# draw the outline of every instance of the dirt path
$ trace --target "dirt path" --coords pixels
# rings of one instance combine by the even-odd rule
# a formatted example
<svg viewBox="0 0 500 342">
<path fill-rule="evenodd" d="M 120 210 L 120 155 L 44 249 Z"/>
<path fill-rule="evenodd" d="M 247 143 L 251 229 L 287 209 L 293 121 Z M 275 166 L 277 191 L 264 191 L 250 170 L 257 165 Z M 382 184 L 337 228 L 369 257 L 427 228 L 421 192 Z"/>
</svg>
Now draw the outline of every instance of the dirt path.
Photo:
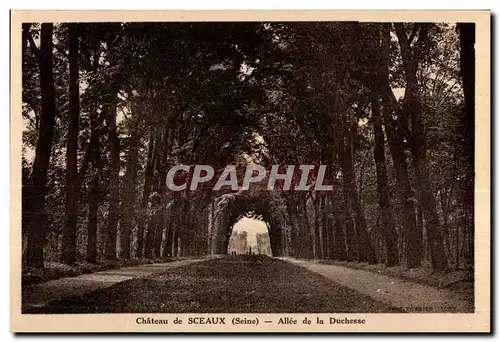
<svg viewBox="0 0 500 342">
<path fill-rule="evenodd" d="M 334 265 L 322 264 L 311 261 L 299 260 L 291 258 L 280 258 L 280 259 L 314 272 L 334 281 L 339 284 L 369 296 L 377 300 L 407 312 L 474 312 L 474 299 L 470 296 L 452 291 L 448 289 L 439 289 L 435 287 L 405 281 L 392 277 L 384 275 L 379 275 L 371 272 Z"/>
<path fill-rule="evenodd" d="M 62 278 L 46 282 L 40 284 L 28 285 L 23 288 L 22 295 L 22 302 L 23 312 L 29 312 L 45 306 L 50 302 L 61 300 L 71 297 L 81 296 L 94 291 L 110 287 L 118 283 L 137 278 L 142 278 L 153 274 L 160 273 L 179 267 L 207 260 L 205 259 L 189 259 L 164 263 L 148 264 L 104 271 L 72 277 Z"/>
</svg>

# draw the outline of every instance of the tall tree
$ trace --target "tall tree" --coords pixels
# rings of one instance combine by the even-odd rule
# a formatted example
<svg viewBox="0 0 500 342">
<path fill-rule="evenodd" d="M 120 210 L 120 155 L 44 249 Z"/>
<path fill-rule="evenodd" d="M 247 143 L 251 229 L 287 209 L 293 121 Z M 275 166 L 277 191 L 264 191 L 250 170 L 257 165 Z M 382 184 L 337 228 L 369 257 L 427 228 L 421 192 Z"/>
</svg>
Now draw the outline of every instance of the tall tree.
<svg viewBox="0 0 500 342">
<path fill-rule="evenodd" d="M 66 174 L 66 224 L 63 231 L 62 244 L 62 261 L 68 264 L 73 264 L 76 260 L 76 235 L 78 216 L 78 193 L 79 187 L 77 158 L 79 123 L 80 110 L 79 85 L 78 36 L 78 23 L 72 23 L 68 25 L 69 36 L 68 40 L 69 52 L 69 115 L 69 119 L 67 143 L 66 156 L 67 161 Z"/>
<path fill-rule="evenodd" d="M 53 63 L 53 23 L 43 23 L 41 26 L 40 45 L 40 49 L 37 48 L 32 38 L 30 38 L 30 45 L 32 50 L 35 51 L 39 66 L 40 72 L 40 85 L 42 101 L 39 133 L 36 145 L 35 156 L 32 172 L 28 183 L 26 187 L 27 220 L 28 234 L 27 239 L 26 256 L 25 260 L 28 267 L 43 267 L 44 263 L 44 253 L 46 214 L 45 204 L 47 177 L 53 141 L 56 113 L 54 80 L 52 67 Z"/>
<path fill-rule="evenodd" d="M 415 194 L 411 186 L 407 160 L 404 149 L 405 147 L 404 140 L 405 122 L 399 108 L 398 104 L 390 84 L 389 68 L 391 63 L 390 56 L 391 51 L 390 24 L 382 24 L 382 40 L 378 89 L 382 97 L 383 109 L 382 113 L 385 130 L 388 139 L 388 143 L 395 171 L 398 196 L 402 213 L 403 243 L 404 261 L 406 268 L 413 268 L 421 265 L 422 249 L 422 233 L 418 228 L 417 223 Z"/>
<path fill-rule="evenodd" d="M 112 84 L 112 88 L 108 94 L 106 121 L 109 135 L 110 153 L 110 169 L 109 176 L 110 180 L 109 187 L 109 211 L 107 219 L 107 223 L 105 237 L 105 258 L 108 260 L 116 260 L 117 258 L 116 250 L 117 246 L 117 232 L 120 213 L 120 142 L 117 131 L 117 125 L 116 121 L 117 117 L 117 93 L 116 84 Z"/>
<path fill-rule="evenodd" d="M 436 206 L 436 200 L 434 196 L 433 186 L 429 178 L 429 164 L 427 158 L 427 152 L 424 123 L 422 117 L 422 106 L 417 77 L 419 62 L 423 47 L 428 37 L 429 24 L 414 24 L 414 29 L 418 30 L 418 38 L 414 46 L 411 45 L 415 35 L 408 37 L 404 25 L 400 23 L 394 24 L 400 48 L 403 61 L 406 83 L 403 113 L 411 123 L 411 131 L 407 129 L 405 134 L 409 144 L 413 159 L 414 168 L 417 176 L 417 181 L 420 191 L 422 204 L 426 221 L 427 234 L 430 245 L 432 263 L 434 270 L 444 270 L 448 268 L 447 261 L 444 251 L 443 239 L 441 233 L 441 227 Z"/>
<path fill-rule="evenodd" d="M 119 221 L 120 231 L 120 258 L 127 259 L 131 257 L 131 233 L 135 218 L 136 213 L 135 208 L 135 192 L 138 163 L 138 157 L 141 134 L 141 130 L 139 126 L 139 117 L 144 114 L 141 109 L 141 106 L 135 105 L 133 111 L 133 116 L 132 120 L 130 137 L 128 141 L 128 148 L 126 160 L 126 169 L 123 184 L 120 223 Z"/>
<path fill-rule="evenodd" d="M 468 139 L 467 141 L 467 145 L 469 149 L 468 158 L 469 165 L 473 170 L 474 166 L 474 141 L 475 134 L 474 130 L 475 116 L 475 23 L 458 23 L 457 27 L 459 31 L 460 49 L 460 68 L 462 79 L 465 104 L 464 126 L 466 129 Z"/>
<path fill-rule="evenodd" d="M 396 227 L 389 195 L 389 191 L 387 179 L 387 171 L 385 157 L 385 139 L 382 127 L 382 119 L 380 113 L 380 106 L 378 97 L 374 97 L 372 100 L 372 115 L 374 135 L 375 139 L 374 156 L 376 166 L 377 180 L 377 191 L 382 220 L 386 251 L 385 262 L 387 266 L 394 266 L 399 264 L 399 253 L 397 243 L 397 236 Z"/>
<path fill-rule="evenodd" d="M 462 121 L 463 128 L 466 138 L 468 168 L 465 179 L 466 189 L 464 193 L 465 201 L 465 211 L 466 213 L 465 222 L 468 227 L 470 232 L 468 237 L 471 246 L 467 250 L 470 258 L 473 260 L 474 256 L 472 243 L 474 234 L 474 172 L 475 166 L 474 162 L 475 146 L 475 23 L 458 23 L 457 27 L 459 31 L 460 49 L 460 65 L 465 103 L 465 112 Z"/>
<path fill-rule="evenodd" d="M 143 257 L 144 247 L 144 234 L 146 222 L 147 214 L 147 210 L 151 188 L 153 182 L 154 170 L 154 166 L 156 161 L 157 155 L 156 149 L 158 148 L 155 142 L 155 137 L 153 133 L 151 133 L 149 138 L 147 159 L 146 162 L 145 177 L 140 208 L 141 208 L 140 213 L 137 224 L 137 236 L 136 255 L 139 259 Z"/>
<path fill-rule="evenodd" d="M 90 173 L 90 179 L 88 200 L 87 237 L 86 260 L 93 263 L 97 262 L 97 243 L 98 221 L 98 214 L 99 204 L 101 200 L 101 184 L 102 166 L 100 148 L 100 130 L 101 121 L 97 112 L 97 104 L 93 101 L 90 110 L 90 140 L 88 148 L 89 149 L 91 170 Z M 90 62 L 92 71 L 96 76 L 99 66 L 98 51 L 92 51 Z M 80 179 L 84 178 L 82 172 L 80 172 Z M 104 120 L 104 114 L 102 119 Z"/>
</svg>

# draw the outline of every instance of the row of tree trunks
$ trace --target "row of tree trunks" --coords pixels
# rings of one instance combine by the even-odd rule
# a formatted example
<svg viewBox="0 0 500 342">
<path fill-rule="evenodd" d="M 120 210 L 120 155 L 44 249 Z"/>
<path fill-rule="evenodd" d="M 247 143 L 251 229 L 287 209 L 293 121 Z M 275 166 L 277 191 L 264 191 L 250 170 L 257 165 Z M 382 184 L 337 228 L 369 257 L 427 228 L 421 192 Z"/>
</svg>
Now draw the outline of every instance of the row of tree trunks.
<svg viewBox="0 0 500 342">
<path fill-rule="evenodd" d="M 148 151 L 146 164 L 145 177 L 139 216 L 137 222 L 137 234 L 136 255 L 139 259 L 143 257 L 144 247 L 144 236 L 149 198 L 153 181 L 154 170 L 154 166 L 158 155 L 157 151 L 158 147 L 155 141 L 155 136 L 151 132 L 149 140 Z"/>
<path fill-rule="evenodd" d="M 137 148 L 139 136 L 134 129 L 131 139 L 127 159 L 127 167 L 121 208 L 119 208 L 120 198 L 119 185 L 120 155 L 120 146 L 116 128 L 116 111 L 117 91 L 112 89 L 108 95 L 106 120 L 109 136 L 111 154 L 109 208 L 105 244 L 105 257 L 113 261 L 116 257 L 116 235 L 119 219 L 121 231 L 121 258 L 130 258 L 130 234 L 133 223 L 133 207 L 135 192 L 135 181 L 137 165 Z M 77 142 L 79 109 L 78 88 L 78 67 L 77 63 L 78 49 L 78 38 L 76 25 L 70 27 L 70 97 L 71 101 L 67 156 L 68 161 L 67 180 L 68 187 L 67 208 L 68 219 L 63 240 L 63 259 L 69 263 L 74 262 L 76 241 L 76 200 L 78 188 L 77 155 Z M 347 241 L 347 251 L 351 258 L 373 262 L 373 252 L 367 236 L 366 222 L 357 192 L 353 165 L 352 146 L 348 145 L 340 156 L 343 171 Z M 337 241 L 333 252 L 341 255 L 344 230 L 341 226 L 340 215 L 336 215 L 336 232 L 330 240 L 325 229 L 325 221 L 321 214 L 324 210 L 324 200 L 321 196 L 314 200 L 314 227 L 310 223 L 305 194 L 299 197 L 299 216 L 302 230 L 299 235 L 300 250 L 307 250 L 303 254 L 308 257 L 325 257 L 329 240 Z M 99 138 L 97 118 L 97 113 L 92 113 L 91 128 L 90 158 L 93 171 L 90 193 L 88 232 L 88 243 L 87 260 L 96 262 L 97 214 L 99 199 L 99 181 L 100 167 L 98 145 Z M 151 200 L 153 208 L 161 207 L 164 188 L 164 168 L 160 167 L 164 161 L 158 155 L 159 151 L 154 152 L 154 143 L 151 138 L 146 174 L 146 178 L 143 195 L 142 208 L 146 208 L 149 200 L 150 184 L 153 183 L 153 190 L 157 196 Z M 162 242 L 163 232 L 163 209 L 157 211 L 151 218 L 146 241 L 146 257 L 159 256 L 158 241 Z M 144 224 L 138 221 L 138 244 L 137 255 L 141 257 Z M 159 175 L 152 177 L 152 165 L 156 165 L 155 170 L 161 169 Z M 41 72 L 41 80 L 46 79 L 47 73 Z M 177 239 L 172 238 L 172 245 L 178 244 Z M 312 245 L 312 251 L 308 252 L 306 246 Z M 353 216 L 356 223 L 356 229 L 354 229 Z M 179 235 L 173 232 L 167 235 Z"/>
<path fill-rule="evenodd" d="M 450 243 L 447 238 L 447 209 L 443 209 L 445 226 L 440 224 L 433 185 L 430 176 L 422 109 L 422 101 L 417 78 L 420 53 L 417 48 L 425 41 L 428 28 L 427 24 L 414 24 L 417 33 L 408 38 L 404 24 L 394 24 L 401 52 L 406 81 L 405 94 L 402 109 L 394 96 L 389 81 L 390 24 L 382 24 L 382 37 L 380 81 L 373 92 L 372 109 L 375 144 L 374 152 L 383 240 L 386 250 L 385 261 L 390 267 L 399 263 L 396 228 L 388 188 L 385 154 L 384 128 L 395 170 L 402 220 L 404 263 L 409 268 L 421 266 L 424 229 L 434 270 L 447 269 L 446 243 Z M 168 133 L 150 139 L 141 206 L 142 214 L 136 223 L 134 210 L 140 131 L 133 129 L 129 140 L 126 171 L 123 180 L 123 192 L 120 194 L 120 143 L 117 130 L 117 107 L 119 87 L 114 80 L 104 96 L 103 111 L 109 137 L 110 162 L 109 172 L 108 217 L 103 232 L 105 236 L 104 251 L 105 259 L 116 260 L 117 230 L 120 226 L 120 258 L 127 259 L 132 256 L 131 245 L 132 228 L 137 224 L 138 234 L 136 256 L 149 258 L 161 256 L 163 250 L 171 250 L 173 255 L 177 255 L 179 250 L 188 255 L 199 253 L 198 240 L 193 232 L 201 232 L 186 219 L 197 215 L 188 201 L 181 201 L 178 207 L 165 197 L 166 160 L 169 149 Z M 366 221 L 361 192 L 362 180 L 356 179 L 354 141 L 358 123 L 353 121 L 342 138 L 342 145 L 337 154 L 342 172 L 342 197 L 335 193 L 330 199 L 330 206 L 325 196 L 312 196 L 312 212 L 308 203 L 309 194 L 301 193 L 289 209 L 292 251 L 303 257 L 347 259 L 373 263 L 376 259 Z M 26 60 L 25 51 L 29 45 L 35 52 L 40 70 L 41 107 L 39 132 L 32 172 L 25 187 L 23 224 L 27 235 L 26 266 L 43 267 L 43 250 L 46 228 L 45 195 L 56 114 L 54 80 L 52 70 L 52 24 L 42 24 L 39 50 L 30 37 L 29 24 L 23 24 L 23 64 Z M 66 184 L 66 220 L 62 241 L 62 260 L 70 264 L 76 261 L 76 237 L 78 218 L 78 202 L 79 180 L 85 173 L 78 172 L 79 94 L 79 55 L 78 24 L 70 24 L 68 33 L 69 61 L 69 99 Z M 89 196 L 87 261 L 97 262 L 97 221 L 100 198 L 100 177 L 102 170 L 99 147 L 100 124 L 96 105 L 91 111 L 91 132 L 88 163 L 92 169 Z M 468 139 L 469 147 L 473 147 L 474 95 L 474 27 L 460 23 L 461 65 L 465 97 L 464 125 L 469 131 Z M 282 253 L 284 228 L 277 222 L 271 222 L 273 252 Z M 404 147 L 409 147 L 418 193 L 412 189 Z M 473 150 L 469 158 L 470 170 L 466 184 L 468 196 L 472 199 Z M 150 203 L 153 209 L 144 241 L 147 208 Z M 216 247 L 220 252 L 228 246 L 226 238 Z M 334 218 L 331 222 L 326 214 L 329 206 Z M 94 64 L 97 72 L 99 54 L 95 53 Z M 466 215 L 466 223 L 472 215 Z M 110 40 L 109 51 L 113 51 Z"/>
<path fill-rule="evenodd" d="M 300 193 L 287 196 L 285 201 L 286 207 L 283 217 L 285 226 L 289 227 L 290 231 L 285 240 L 288 245 L 282 247 L 287 251 L 288 255 L 301 258 L 332 258 L 338 260 L 345 260 L 347 254 L 345 236 L 345 221 L 338 204 L 339 202 L 338 192 L 334 191 L 328 195 L 318 195 L 312 199 L 313 214 L 314 220 L 313 225 L 308 223 L 310 217 L 306 195 Z M 335 177 L 331 174 L 332 185 L 335 183 Z M 279 233 L 283 235 L 284 231 Z M 350 232 L 354 232 L 353 228 Z"/>
<path fill-rule="evenodd" d="M 354 217 L 356 228 L 357 229 L 352 231 L 351 239 L 348 238 L 348 242 L 349 248 L 356 251 L 356 260 L 363 262 L 375 263 L 376 260 L 374 251 L 368 236 L 366 221 L 363 208 L 361 207 L 356 184 L 356 178 L 354 170 L 353 152 L 352 139 L 357 127 L 357 122 L 351 125 L 351 127 L 345 138 L 345 143 L 342 147 L 339 153 L 339 157 L 342 170 L 342 176 L 346 201 L 346 205 L 351 211 Z"/>
</svg>

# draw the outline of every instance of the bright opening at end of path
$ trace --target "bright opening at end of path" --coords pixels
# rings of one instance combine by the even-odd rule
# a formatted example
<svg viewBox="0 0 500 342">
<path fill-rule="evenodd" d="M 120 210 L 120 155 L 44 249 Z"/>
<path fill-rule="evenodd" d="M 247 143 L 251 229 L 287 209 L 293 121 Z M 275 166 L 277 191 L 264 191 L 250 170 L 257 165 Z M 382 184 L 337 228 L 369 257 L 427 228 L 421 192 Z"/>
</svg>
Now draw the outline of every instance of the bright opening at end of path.
<svg viewBox="0 0 500 342">
<path fill-rule="evenodd" d="M 255 254 L 262 254 L 272 256 L 269 237 L 266 223 L 257 219 L 244 217 L 237 222 L 233 227 L 231 236 L 229 240 L 228 249 L 228 254 L 232 255 Z"/>
</svg>

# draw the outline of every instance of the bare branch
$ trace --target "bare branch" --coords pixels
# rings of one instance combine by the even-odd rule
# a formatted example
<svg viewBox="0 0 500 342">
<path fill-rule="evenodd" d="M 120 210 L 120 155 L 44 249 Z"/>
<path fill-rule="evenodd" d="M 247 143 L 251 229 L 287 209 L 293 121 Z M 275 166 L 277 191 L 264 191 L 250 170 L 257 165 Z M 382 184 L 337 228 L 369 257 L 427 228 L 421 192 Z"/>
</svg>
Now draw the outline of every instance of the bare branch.
<svg viewBox="0 0 500 342">
<path fill-rule="evenodd" d="M 416 35 L 419 30 L 417 29 L 419 29 L 421 25 L 419 23 L 415 23 L 413 26 L 413 28 L 409 38 L 408 39 L 408 44 L 411 46 Z"/>
<path fill-rule="evenodd" d="M 40 49 L 39 51 L 39 49 L 36 45 L 32 36 L 29 32 L 27 35 L 30 47 L 30 49 L 36 58 L 39 63 L 41 59 Z"/>
</svg>

